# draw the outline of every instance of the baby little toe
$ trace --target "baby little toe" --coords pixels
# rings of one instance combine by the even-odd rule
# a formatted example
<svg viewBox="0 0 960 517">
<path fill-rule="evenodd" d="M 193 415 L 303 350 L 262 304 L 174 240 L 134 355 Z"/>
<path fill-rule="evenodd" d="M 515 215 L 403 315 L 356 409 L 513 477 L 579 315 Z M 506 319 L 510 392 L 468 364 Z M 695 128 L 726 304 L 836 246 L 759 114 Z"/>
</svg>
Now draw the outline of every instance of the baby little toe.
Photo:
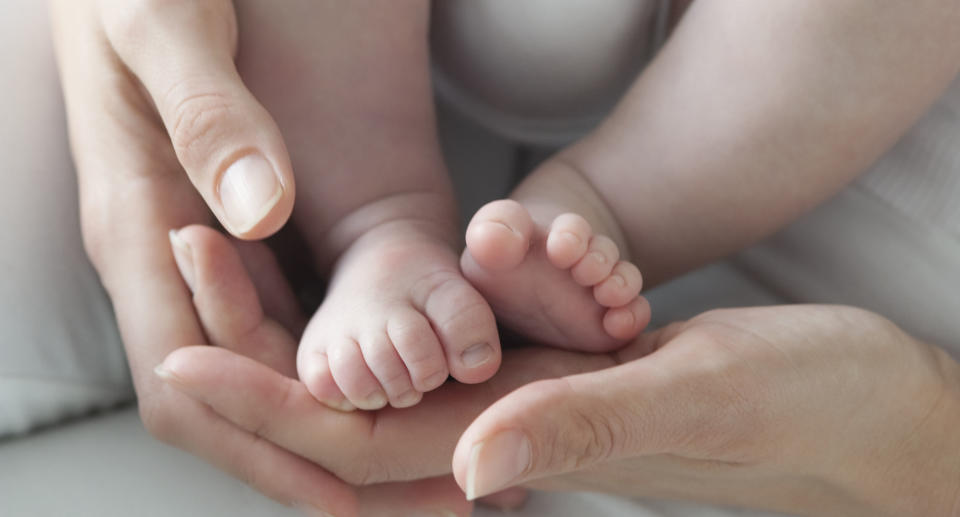
<svg viewBox="0 0 960 517">
<path fill-rule="evenodd" d="M 628 340 L 637 336 L 649 324 L 651 313 L 648 301 L 644 297 L 639 296 L 627 305 L 610 309 L 605 314 L 603 320 L 603 327 L 607 334 L 618 340 Z"/>
</svg>

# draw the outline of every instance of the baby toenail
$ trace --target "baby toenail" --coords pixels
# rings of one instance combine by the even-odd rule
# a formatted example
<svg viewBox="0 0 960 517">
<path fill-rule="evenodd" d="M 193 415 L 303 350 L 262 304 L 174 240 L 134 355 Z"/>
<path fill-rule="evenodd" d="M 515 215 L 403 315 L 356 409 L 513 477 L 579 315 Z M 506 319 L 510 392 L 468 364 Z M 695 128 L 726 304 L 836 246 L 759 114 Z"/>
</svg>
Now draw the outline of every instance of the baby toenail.
<svg viewBox="0 0 960 517">
<path fill-rule="evenodd" d="M 581 238 L 573 232 L 566 231 L 561 233 L 563 237 L 573 243 L 578 244 L 582 242 Z"/>
<path fill-rule="evenodd" d="M 387 400 L 384 394 L 378 391 L 370 395 L 364 400 L 363 409 L 377 409 L 381 408 L 387 404 Z"/>
<path fill-rule="evenodd" d="M 628 284 L 627 283 L 624 277 L 620 275 L 612 275 L 611 277 L 620 287 L 624 287 Z"/>
<path fill-rule="evenodd" d="M 493 220 L 488 222 L 488 224 L 492 224 L 498 227 L 500 227 L 507 230 L 512 233 L 517 233 L 516 230 L 504 222 L 495 220 Z"/>
<path fill-rule="evenodd" d="M 473 345 L 461 353 L 461 362 L 466 366 L 470 368 L 479 366 L 490 360 L 493 354 L 493 350 L 487 342 Z"/>
<path fill-rule="evenodd" d="M 446 381 L 449 375 L 446 371 L 442 371 L 434 374 L 430 376 L 423 381 L 425 385 L 431 387 L 428 389 L 432 389 L 441 385 Z"/>
<path fill-rule="evenodd" d="M 415 390 L 410 390 L 397 397 L 395 406 L 400 407 L 407 407 L 412 406 L 421 400 L 422 394 Z"/>
<path fill-rule="evenodd" d="M 607 257 L 602 253 L 596 251 L 589 253 L 592 258 L 592 259 L 601 264 L 603 264 L 607 262 Z"/>
</svg>

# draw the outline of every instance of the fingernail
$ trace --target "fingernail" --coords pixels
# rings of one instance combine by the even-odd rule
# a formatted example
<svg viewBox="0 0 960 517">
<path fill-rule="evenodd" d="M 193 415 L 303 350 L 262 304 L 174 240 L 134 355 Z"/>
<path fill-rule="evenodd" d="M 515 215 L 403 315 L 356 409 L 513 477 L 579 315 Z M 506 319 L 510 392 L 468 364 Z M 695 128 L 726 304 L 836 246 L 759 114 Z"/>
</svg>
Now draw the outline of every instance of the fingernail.
<svg viewBox="0 0 960 517">
<path fill-rule="evenodd" d="M 530 468 L 531 460 L 531 446 L 529 440 L 523 432 L 518 430 L 508 430 L 499 433 L 473 446 L 469 460 L 466 483 L 466 496 L 469 501 L 492 493 L 511 485 Z"/>
<path fill-rule="evenodd" d="M 461 353 L 461 363 L 470 368 L 479 366 L 490 360 L 493 355 L 493 349 L 488 343 L 480 343 L 471 346 Z"/>
<path fill-rule="evenodd" d="M 241 158 L 232 164 L 222 175 L 218 189 L 219 196 L 228 225 L 233 233 L 245 233 L 258 224 L 278 202 L 283 190 L 275 172 L 267 160 L 259 155 L 253 154 Z"/>
<path fill-rule="evenodd" d="M 175 262 L 181 275 L 191 292 L 194 292 L 195 278 L 195 272 L 192 254 L 192 250 L 189 244 L 179 236 L 177 231 L 171 229 L 168 233 L 169 240 L 173 251 Z"/>
<path fill-rule="evenodd" d="M 581 237 L 574 233 L 567 231 L 563 231 L 560 235 L 565 239 L 574 244 L 580 244 L 582 241 Z"/>
<path fill-rule="evenodd" d="M 154 370 L 155 375 L 164 380 L 171 380 L 175 379 L 175 375 L 161 363 L 161 364 L 155 367 Z"/>
</svg>

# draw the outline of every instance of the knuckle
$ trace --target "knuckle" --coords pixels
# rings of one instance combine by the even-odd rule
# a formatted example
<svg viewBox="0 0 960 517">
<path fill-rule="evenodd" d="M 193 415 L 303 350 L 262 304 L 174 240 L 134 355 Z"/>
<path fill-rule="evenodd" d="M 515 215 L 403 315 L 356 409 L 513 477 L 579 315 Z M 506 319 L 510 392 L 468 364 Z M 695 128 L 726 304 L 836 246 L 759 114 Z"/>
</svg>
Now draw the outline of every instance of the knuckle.
<svg viewBox="0 0 960 517">
<path fill-rule="evenodd" d="M 608 415 L 599 416 L 594 410 L 587 411 L 579 408 L 572 411 L 570 417 L 575 435 L 581 437 L 575 448 L 571 450 L 567 460 L 569 464 L 564 466 L 569 470 L 578 470 L 605 461 L 613 456 L 615 448 L 622 438 L 624 430 L 622 419 Z"/>
<path fill-rule="evenodd" d="M 172 144 L 179 154 L 188 153 L 193 149 L 211 141 L 222 130 L 231 114 L 232 108 L 228 98 L 221 93 L 209 92 L 189 92 L 196 88 L 187 82 L 182 82 L 172 88 L 167 97 L 171 99 L 170 106 L 168 128 Z"/>
<path fill-rule="evenodd" d="M 573 389 L 565 379 L 552 380 L 535 382 L 522 389 L 529 389 L 537 399 L 534 405 L 545 408 L 566 407 L 566 413 L 562 415 L 564 425 L 552 427 L 563 431 L 546 433 L 539 442 L 534 444 L 536 458 L 544 463 L 539 467 L 554 472 L 567 472 L 579 470 L 605 461 L 616 455 L 618 450 L 631 441 L 633 433 L 626 421 L 614 407 L 597 400 L 591 400 L 589 404 L 568 404 L 575 394 Z"/>
<path fill-rule="evenodd" d="M 344 481 L 349 484 L 355 486 L 365 486 L 390 479 L 385 475 L 384 470 L 381 464 L 371 456 L 367 456 L 356 461 L 349 461 L 346 466 L 335 470 L 335 474 Z"/>
</svg>

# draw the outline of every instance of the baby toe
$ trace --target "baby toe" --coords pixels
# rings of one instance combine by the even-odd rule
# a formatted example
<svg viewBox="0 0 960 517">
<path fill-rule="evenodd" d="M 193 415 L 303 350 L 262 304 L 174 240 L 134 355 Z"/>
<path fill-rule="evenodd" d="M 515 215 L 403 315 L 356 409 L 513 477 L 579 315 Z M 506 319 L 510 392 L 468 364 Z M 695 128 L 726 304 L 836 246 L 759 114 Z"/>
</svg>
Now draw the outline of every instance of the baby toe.
<svg viewBox="0 0 960 517">
<path fill-rule="evenodd" d="M 423 310 L 435 330 L 443 349 L 449 370 L 452 376 L 463 383 L 478 383 L 488 379 L 497 371 L 501 359 L 499 338 L 493 313 L 489 306 L 480 294 L 461 276 L 441 282 L 432 289 L 423 306 Z"/>
<path fill-rule="evenodd" d="M 592 230 L 588 222 L 581 216 L 574 214 L 562 214 L 554 219 L 547 237 L 546 248 L 547 257 L 553 266 L 562 269 L 568 269 L 582 259 L 587 250 L 592 234 Z"/>
<path fill-rule="evenodd" d="M 467 250 L 476 262 L 483 268 L 498 271 L 512 269 L 522 262 L 527 253 L 533 229 L 533 222 L 527 210 L 514 200 L 498 200 L 483 206 L 472 218 L 467 228 L 465 237 Z"/>
<path fill-rule="evenodd" d="M 585 286 L 592 286 L 599 283 L 609 276 L 614 266 L 619 261 L 619 249 L 612 239 L 602 235 L 596 235 L 590 241 L 586 254 L 571 268 L 571 276 L 578 285 Z"/>
<path fill-rule="evenodd" d="M 362 352 L 358 343 L 351 339 L 346 339 L 328 348 L 327 353 L 331 373 L 337 385 L 351 404 L 361 409 L 368 410 L 375 410 L 384 407 L 387 402 L 386 396 L 378 381 L 365 362 Z"/>
<path fill-rule="evenodd" d="M 314 398 L 331 407 L 343 411 L 352 411 L 356 408 L 346 398 L 333 379 L 327 356 L 322 351 L 308 351 L 304 348 L 298 356 L 297 366 L 298 370 L 298 376 Z"/>
<path fill-rule="evenodd" d="M 426 317 L 412 307 L 399 313 L 387 321 L 387 333 L 401 359 L 405 364 L 414 388 L 422 393 L 435 389 L 444 383 L 449 375 L 443 350 L 439 340 Z"/>
<path fill-rule="evenodd" d="M 648 325 L 651 316 L 650 305 L 644 297 L 638 297 L 631 302 L 624 306 L 609 309 L 603 317 L 603 327 L 607 334 L 617 340 L 628 340 L 635 337 Z"/>
<path fill-rule="evenodd" d="M 608 307 L 619 307 L 625 305 L 638 296 L 642 286 L 642 276 L 638 268 L 630 262 L 620 261 L 614 267 L 609 277 L 594 287 L 594 298 L 600 305 Z"/>
<path fill-rule="evenodd" d="M 417 404 L 423 395 L 414 388 L 406 368 L 392 343 L 385 332 L 376 332 L 359 340 L 360 348 L 367 366 L 382 387 L 390 404 L 395 407 L 407 407 Z"/>
</svg>

